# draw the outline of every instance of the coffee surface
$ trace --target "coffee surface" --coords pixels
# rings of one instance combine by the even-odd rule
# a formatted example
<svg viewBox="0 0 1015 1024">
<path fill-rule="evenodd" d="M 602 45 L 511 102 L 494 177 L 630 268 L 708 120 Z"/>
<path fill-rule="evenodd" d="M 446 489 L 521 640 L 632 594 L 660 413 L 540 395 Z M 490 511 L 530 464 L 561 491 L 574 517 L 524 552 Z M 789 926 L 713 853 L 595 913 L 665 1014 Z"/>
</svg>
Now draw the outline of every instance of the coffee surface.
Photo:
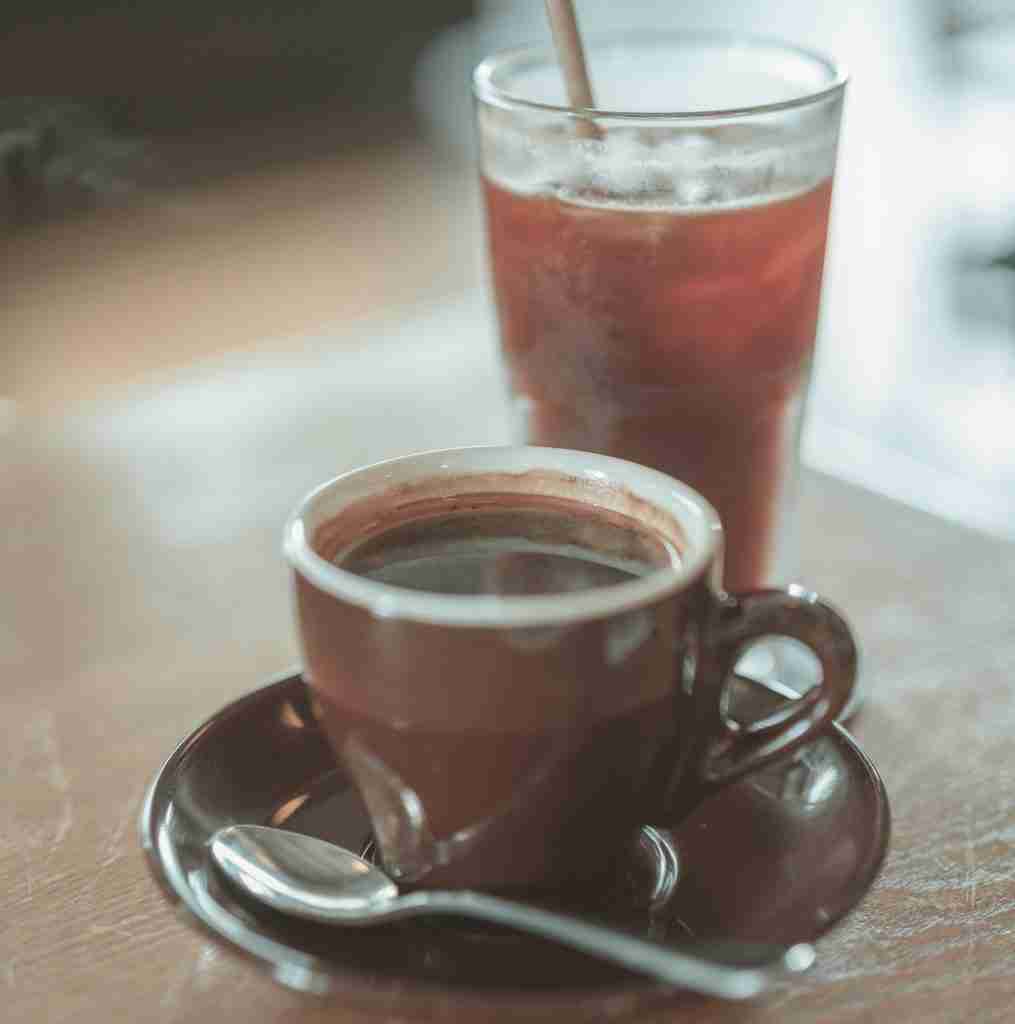
<svg viewBox="0 0 1015 1024">
<path fill-rule="evenodd" d="M 540 595 L 573 593 L 623 583 L 674 563 L 675 555 L 667 543 L 629 517 L 576 501 L 549 497 L 484 494 L 413 503 L 389 511 L 360 537 L 342 542 L 340 516 L 328 526 L 329 541 L 320 552 L 344 570 L 394 586 L 433 593 L 468 595 Z"/>
</svg>

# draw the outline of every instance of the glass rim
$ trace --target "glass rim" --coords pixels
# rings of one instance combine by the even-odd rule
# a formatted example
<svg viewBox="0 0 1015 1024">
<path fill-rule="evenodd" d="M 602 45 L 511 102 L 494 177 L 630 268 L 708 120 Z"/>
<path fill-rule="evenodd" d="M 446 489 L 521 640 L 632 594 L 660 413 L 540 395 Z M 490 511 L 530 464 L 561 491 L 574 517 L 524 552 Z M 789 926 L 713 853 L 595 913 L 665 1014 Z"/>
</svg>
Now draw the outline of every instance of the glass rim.
<svg viewBox="0 0 1015 1024">
<path fill-rule="evenodd" d="M 624 122 L 717 120 L 765 114 L 814 105 L 844 91 L 849 79 L 848 71 L 843 63 L 819 51 L 792 43 L 778 37 L 760 34 L 704 30 L 665 30 L 657 32 L 644 29 L 609 36 L 595 35 L 585 43 L 586 52 L 638 45 L 655 48 L 676 43 L 717 43 L 792 54 L 824 68 L 829 76 L 829 83 L 817 90 L 807 91 L 796 97 L 763 104 L 703 110 L 625 111 L 594 107 L 583 108 L 531 100 L 515 95 L 495 82 L 495 76 L 528 64 L 557 64 L 556 53 L 550 45 L 528 45 L 501 50 L 486 57 L 475 68 L 472 78 L 473 95 L 479 102 L 509 110 L 526 110 Z"/>
</svg>

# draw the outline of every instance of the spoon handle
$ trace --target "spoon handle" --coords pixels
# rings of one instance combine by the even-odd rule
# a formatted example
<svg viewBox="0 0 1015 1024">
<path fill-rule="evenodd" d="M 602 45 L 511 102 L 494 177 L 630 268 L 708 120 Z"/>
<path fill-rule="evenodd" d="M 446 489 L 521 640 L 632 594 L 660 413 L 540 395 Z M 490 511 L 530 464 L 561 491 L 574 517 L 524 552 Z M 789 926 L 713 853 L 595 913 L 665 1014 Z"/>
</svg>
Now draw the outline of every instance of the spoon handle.
<svg viewBox="0 0 1015 1024">
<path fill-rule="evenodd" d="M 777 977 L 806 970 L 814 960 L 813 948 L 805 944 L 781 948 L 769 963 L 750 966 L 735 966 L 697 957 L 652 940 L 638 937 L 612 927 L 538 907 L 507 900 L 486 893 L 463 891 L 418 891 L 398 898 L 405 912 L 424 912 L 463 916 L 507 926 L 552 940 L 670 984 L 726 999 L 747 999 L 762 994 Z"/>
</svg>

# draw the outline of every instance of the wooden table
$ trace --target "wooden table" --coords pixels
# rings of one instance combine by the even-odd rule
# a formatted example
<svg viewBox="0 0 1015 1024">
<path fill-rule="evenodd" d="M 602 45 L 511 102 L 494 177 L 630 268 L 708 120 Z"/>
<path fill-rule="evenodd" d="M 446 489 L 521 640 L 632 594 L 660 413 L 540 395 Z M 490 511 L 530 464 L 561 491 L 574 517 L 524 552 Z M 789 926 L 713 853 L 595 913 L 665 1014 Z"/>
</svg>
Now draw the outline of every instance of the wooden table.
<svg viewBox="0 0 1015 1024">
<path fill-rule="evenodd" d="M 382 214 L 419 164 L 412 154 L 384 159 L 387 175 L 359 163 L 303 169 L 282 183 L 249 182 L 221 196 L 203 194 L 79 231 L 70 227 L 19 243 L 5 303 L 5 401 L 1 406 L 0 662 L 4 670 L 0 797 L 0 1015 L 7 1021 L 353 1021 L 359 1016 L 279 987 L 195 932 L 169 908 L 147 874 L 136 836 L 137 814 L 148 779 L 182 735 L 221 705 L 296 661 L 285 574 L 277 550 L 282 518 L 302 490 L 347 465 L 423 445 L 494 439 L 501 427 L 461 414 L 469 399 L 481 408 L 495 373 L 480 358 L 458 392 L 439 358 L 406 352 L 410 377 L 428 366 L 418 406 L 396 353 L 420 335 L 437 337 L 448 318 L 425 304 L 463 294 L 474 283 L 468 257 L 443 261 L 459 196 L 457 183 L 432 174 L 426 196 L 396 223 Z M 847 610 L 863 641 L 869 698 L 854 732 L 884 774 L 894 811 L 893 844 L 881 877 L 857 910 L 819 944 L 819 964 L 808 978 L 750 1007 L 710 1004 L 651 1018 L 660 1021 L 984 1022 L 1013 1020 L 1015 1005 L 1015 547 L 813 473 L 803 482 L 803 576 Z M 385 261 L 399 248 L 406 217 L 432 255 L 407 275 Z M 354 404 L 347 374 L 373 375 L 375 391 Z M 282 223 L 291 230 L 269 250 L 263 242 Z M 408 309 L 424 327 L 398 333 Z M 264 216 L 248 223 L 240 213 L 254 203 Z"/>
</svg>

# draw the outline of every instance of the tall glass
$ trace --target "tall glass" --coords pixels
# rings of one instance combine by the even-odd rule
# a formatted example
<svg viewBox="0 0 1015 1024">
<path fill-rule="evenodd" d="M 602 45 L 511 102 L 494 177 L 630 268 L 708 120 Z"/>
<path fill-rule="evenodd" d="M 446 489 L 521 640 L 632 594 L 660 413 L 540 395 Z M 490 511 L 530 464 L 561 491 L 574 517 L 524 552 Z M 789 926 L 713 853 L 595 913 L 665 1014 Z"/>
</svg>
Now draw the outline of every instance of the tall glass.
<svg viewBox="0 0 1015 1024">
<path fill-rule="evenodd" d="M 568 107 L 552 51 L 528 49 L 490 57 L 478 67 L 474 80 L 492 278 L 519 442 L 603 452 L 646 464 L 687 482 L 716 505 L 726 530 L 725 586 L 744 591 L 796 575 L 793 521 L 800 427 L 811 371 L 845 78 L 843 70 L 821 56 L 781 43 L 741 36 L 659 33 L 592 43 L 587 55 L 598 107 L 580 111 Z"/>
</svg>

